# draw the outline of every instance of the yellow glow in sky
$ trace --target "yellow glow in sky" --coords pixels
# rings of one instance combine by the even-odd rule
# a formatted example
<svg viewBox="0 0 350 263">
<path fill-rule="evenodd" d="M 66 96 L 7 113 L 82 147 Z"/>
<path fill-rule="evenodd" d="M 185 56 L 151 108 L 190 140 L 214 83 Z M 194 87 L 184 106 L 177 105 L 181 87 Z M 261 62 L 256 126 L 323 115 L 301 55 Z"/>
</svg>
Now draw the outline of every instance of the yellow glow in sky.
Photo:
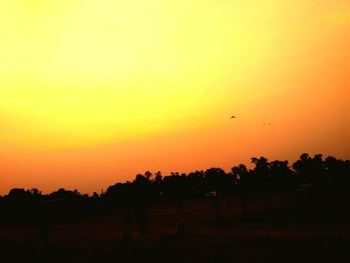
<svg viewBox="0 0 350 263">
<path fill-rule="evenodd" d="M 7 156 L 14 152 L 23 154 L 38 151 L 45 156 L 57 150 L 79 150 L 135 140 L 130 154 L 142 150 L 143 145 L 152 141 L 159 136 L 176 136 L 177 143 L 168 145 L 173 151 L 183 143 L 190 143 L 199 147 L 208 142 L 221 145 L 213 158 L 224 160 L 222 165 L 228 165 L 228 158 L 235 159 L 246 146 L 251 155 L 265 151 L 276 155 L 285 141 L 287 157 L 308 149 L 348 155 L 344 141 L 349 130 L 350 44 L 350 3 L 346 0 L 333 1 L 329 0 L 292 1 L 286 0 L 245 1 L 237 0 L 180 0 L 172 1 L 150 0 L 102 0 L 98 1 L 80 0 L 1 0 L 0 6 L 0 151 L 4 172 L 16 178 L 24 171 L 31 173 L 31 168 L 13 171 Z M 218 164 L 207 159 L 213 153 L 190 151 L 182 153 L 183 158 L 193 158 L 193 165 Z M 121 169 L 125 174 L 133 174 L 136 169 L 118 164 L 109 166 L 106 179 Z M 275 126 L 268 132 L 260 131 L 261 122 L 274 122 Z M 226 121 L 231 114 L 239 116 L 236 127 Z M 75 170 L 82 173 L 88 169 L 85 163 Z M 28 160 L 41 162 L 41 156 L 30 156 Z M 271 148 L 258 143 L 265 140 L 271 142 Z M 17 181 L 15 183 L 29 182 L 33 177 Z M 326 136 L 334 138 L 332 142 L 323 141 Z M 239 139 L 234 142 L 226 138 L 231 136 Z M 153 161 L 146 153 L 141 158 Z M 170 169 L 168 164 L 157 169 Z M 49 171 L 47 167 L 41 169 L 42 173 Z M 101 160 L 96 167 L 104 167 Z M 186 164 L 176 169 L 187 169 Z M 77 182 L 83 183 L 83 175 Z M 102 151 L 99 156 L 107 155 Z"/>
</svg>

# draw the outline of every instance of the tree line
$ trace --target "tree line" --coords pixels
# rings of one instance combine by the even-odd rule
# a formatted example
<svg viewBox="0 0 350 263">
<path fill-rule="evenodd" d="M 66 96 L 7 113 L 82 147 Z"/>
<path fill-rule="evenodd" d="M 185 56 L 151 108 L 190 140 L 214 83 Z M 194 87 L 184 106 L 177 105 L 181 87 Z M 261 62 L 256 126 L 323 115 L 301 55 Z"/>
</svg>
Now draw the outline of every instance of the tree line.
<svg viewBox="0 0 350 263">
<path fill-rule="evenodd" d="M 266 194 L 284 194 L 302 190 L 301 185 L 306 190 L 317 192 L 328 192 L 334 194 L 346 193 L 350 183 L 350 161 L 338 159 L 331 156 L 323 158 L 322 154 L 317 154 L 312 157 L 308 153 L 303 153 L 298 160 L 291 165 L 287 160 L 282 161 L 278 160 L 270 161 L 266 157 L 250 158 L 254 168 L 250 169 L 244 164 L 234 165 L 228 173 L 217 167 L 186 173 L 173 172 L 164 176 L 159 171 L 155 173 L 148 171 L 143 174 L 137 174 L 134 180 L 115 184 L 108 187 L 106 191 L 99 194 L 95 192 L 91 195 L 82 194 L 77 190 L 68 190 L 61 188 L 49 194 L 44 194 L 36 188 L 27 190 L 20 188 L 11 189 L 8 194 L 0 198 L 0 204 L 12 205 L 10 203 L 47 202 L 58 200 L 75 201 L 79 200 L 87 202 L 99 200 L 99 202 L 127 204 L 142 202 L 150 202 L 160 200 L 198 198 L 210 196 L 223 196 L 239 194 L 243 195 Z"/>
</svg>

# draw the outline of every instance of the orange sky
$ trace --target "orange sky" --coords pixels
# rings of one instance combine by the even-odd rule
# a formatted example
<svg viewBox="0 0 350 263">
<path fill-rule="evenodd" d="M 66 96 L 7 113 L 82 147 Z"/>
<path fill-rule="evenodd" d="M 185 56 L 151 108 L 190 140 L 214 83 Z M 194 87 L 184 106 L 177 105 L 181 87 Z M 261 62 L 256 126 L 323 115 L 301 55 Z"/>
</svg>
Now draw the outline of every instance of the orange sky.
<svg viewBox="0 0 350 263">
<path fill-rule="evenodd" d="M 197 1 L 123 0 L 83 1 L 5 0 L 0 3 L 0 125 L 0 194 L 6 193 L 13 187 L 38 188 L 47 193 L 61 187 L 88 192 L 99 191 L 116 182 L 134 178 L 135 174 L 146 170 L 167 172 L 174 171 L 185 172 L 217 166 L 227 169 L 241 162 L 248 164 L 251 156 L 295 160 L 302 152 L 317 153 L 350 159 L 350 50 L 350 3 L 344 0 L 278 1 L 273 0 L 259 1 L 217 1 L 205 0 Z M 230 119 L 230 115 L 236 115 L 237 119 Z M 265 122 L 273 125 L 261 125 Z"/>
</svg>

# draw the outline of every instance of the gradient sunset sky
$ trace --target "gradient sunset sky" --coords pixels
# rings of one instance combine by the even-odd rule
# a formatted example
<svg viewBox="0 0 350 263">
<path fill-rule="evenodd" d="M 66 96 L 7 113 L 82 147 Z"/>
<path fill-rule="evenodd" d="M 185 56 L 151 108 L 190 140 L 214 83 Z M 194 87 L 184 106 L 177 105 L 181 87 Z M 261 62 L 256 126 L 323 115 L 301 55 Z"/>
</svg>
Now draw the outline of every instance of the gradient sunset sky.
<svg viewBox="0 0 350 263">
<path fill-rule="evenodd" d="M 263 155 L 270 159 L 288 159 L 294 162 L 302 152 L 321 153 L 345 159 L 350 159 L 350 0 L 173 0 L 98 0 L 0 0 L 0 194 L 6 194 L 12 187 L 37 188 L 46 193 L 62 187 L 79 190 L 84 193 L 98 192 L 117 181 L 131 180 L 138 173 L 148 170 L 166 173 L 173 171 L 185 172 L 217 166 L 227 169 L 240 163 L 249 163 L 250 157 Z"/>
</svg>

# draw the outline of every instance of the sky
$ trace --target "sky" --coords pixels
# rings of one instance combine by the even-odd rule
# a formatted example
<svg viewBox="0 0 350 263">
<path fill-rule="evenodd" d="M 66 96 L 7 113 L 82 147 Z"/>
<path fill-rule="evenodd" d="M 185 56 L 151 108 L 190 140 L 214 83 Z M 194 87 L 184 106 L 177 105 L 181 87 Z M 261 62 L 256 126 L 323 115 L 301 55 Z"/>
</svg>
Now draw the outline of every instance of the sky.
<svg viewBox="0 0 350 263">
<path fill-rule="evenodd" d="M 186 172 L 220 166 L 228 171 L 231 167 L 240 163 L 248 164 L 252 156 L 264 156 L 268 158 L 295 161 L 303 152 L 318 153 L 350 160 L 350 2 L 346 0 L 247 0 L 178 0 L 174 1 L 144 0 L 0 0 L 0 194 L 5 194 L 13 187 L 38 188 L 46 193 L 62 187 L 79 190 L 84 193 L 98 192 L 117 182 L 133 179 L 137 173 L 161 170 L 165 175 L 171 171 Z"/>
</svg>

